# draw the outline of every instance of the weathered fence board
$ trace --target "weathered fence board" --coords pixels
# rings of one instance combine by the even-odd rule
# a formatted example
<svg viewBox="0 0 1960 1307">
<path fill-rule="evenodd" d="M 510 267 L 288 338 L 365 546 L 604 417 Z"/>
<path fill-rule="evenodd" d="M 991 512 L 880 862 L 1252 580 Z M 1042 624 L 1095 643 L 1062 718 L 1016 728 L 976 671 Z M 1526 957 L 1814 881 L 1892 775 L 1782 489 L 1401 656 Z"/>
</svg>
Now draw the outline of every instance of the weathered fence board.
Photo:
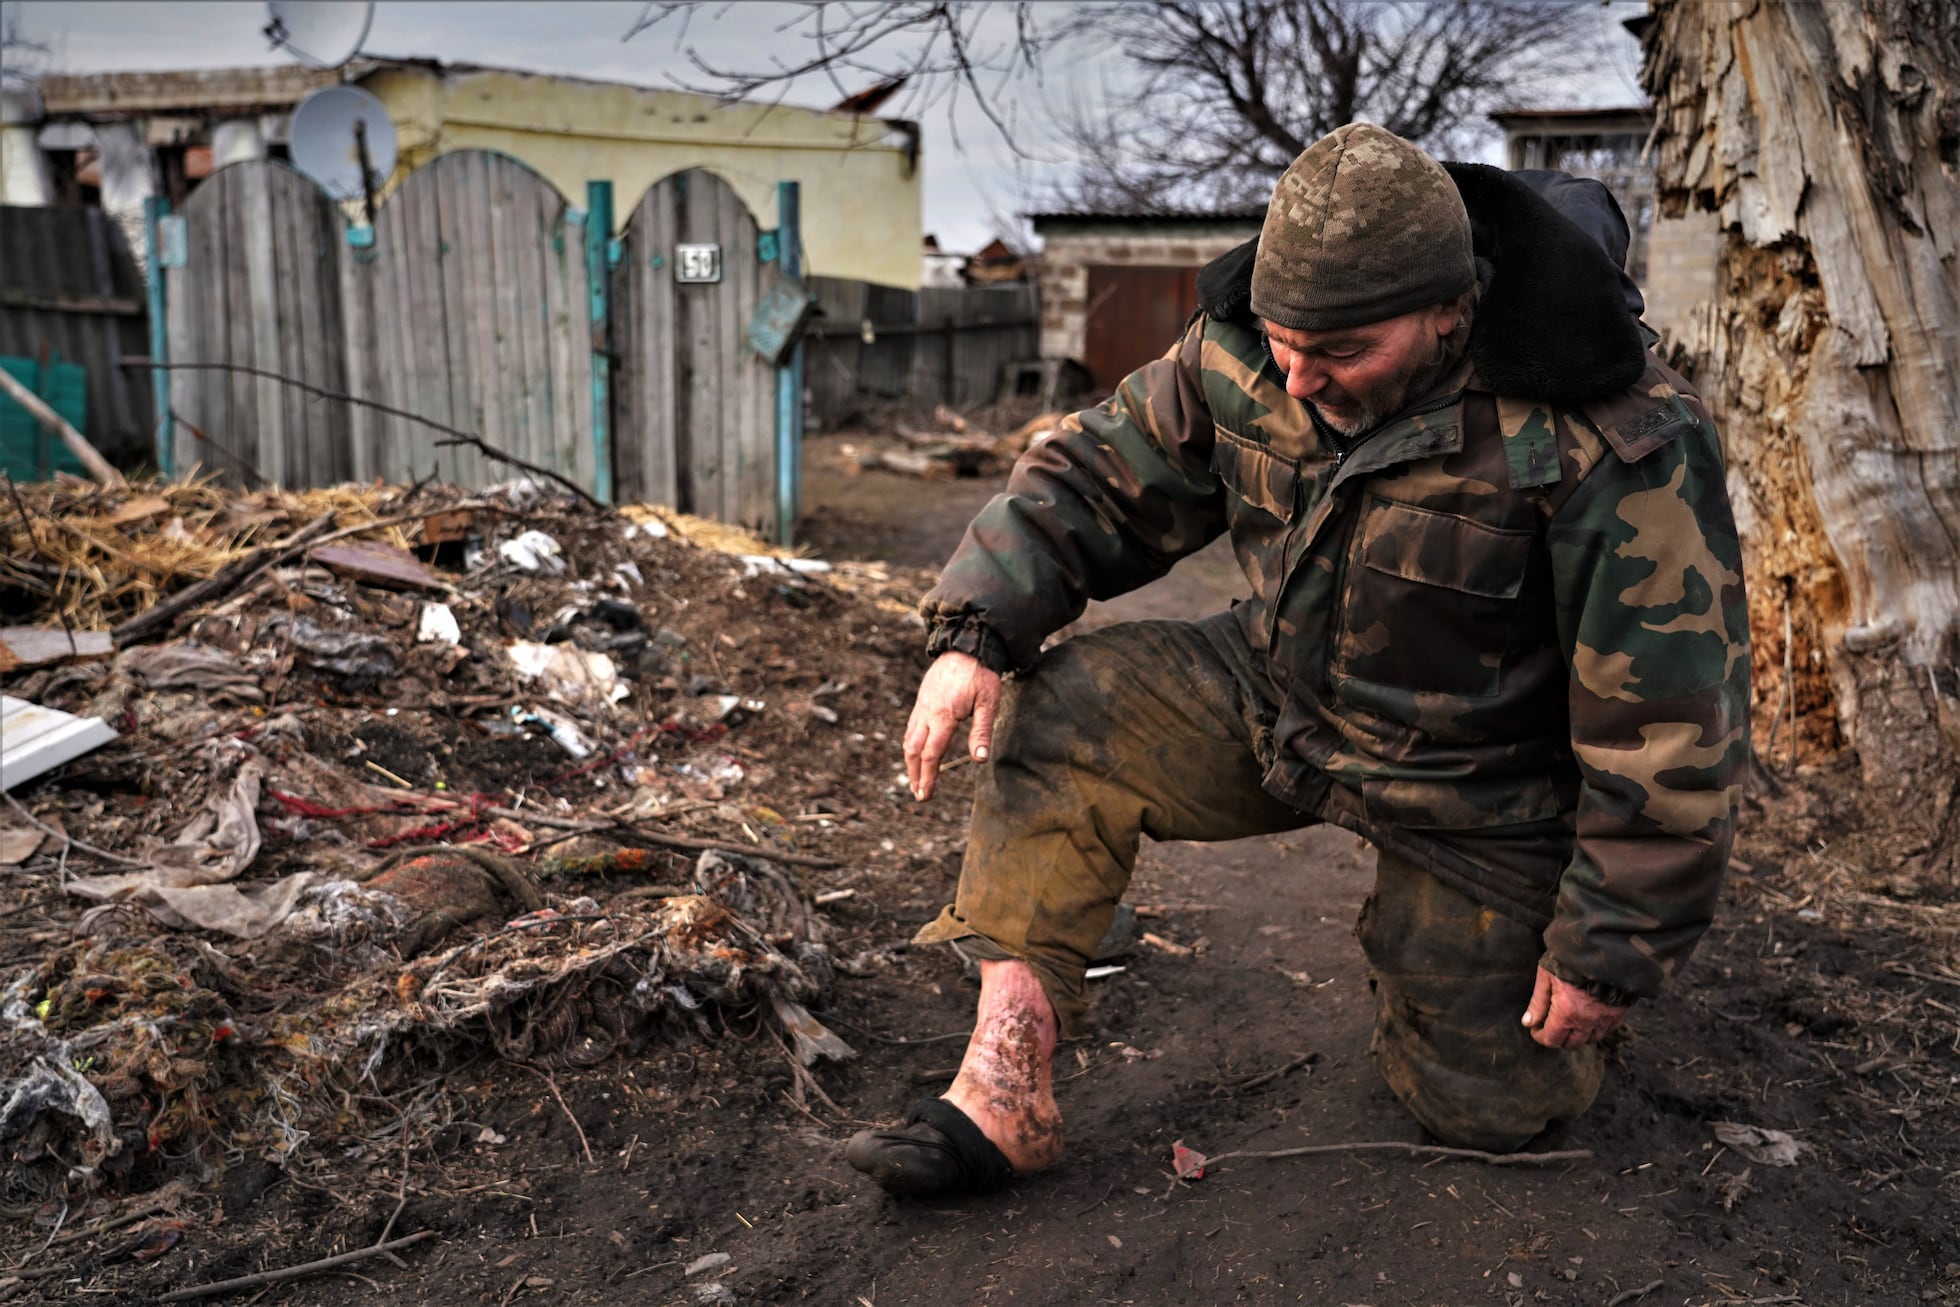
<svg viewBox="0 0 1960 1307">
<path fill-rule="evenodd" d="M 661 180 L 643 196 L 626 224 L 612 286 L 620 418 L 616 443 L 620 497 L 649 500 L 773 533 L 775 516 L 774 367 L 747 347 L 746 329 L 758 305 L 765 275 L 756 257 L 757 223 L 730 186 L 705 170 L 689 170 Z M 708 243 L 721 249 L 721 280 L 709 283 L 678 282 L 675 246 Z"/>
<path fill-rule="evenodd" d="M 331 391 L 344 391 L 347 377 L 340 335 L 335 269 L 340 223 L 333 205 L 311 181 L 275 161 L 223 169 L 196 189 L 185 204 L 186 262 L 163 273 L 167 278 L 168 331 L 174 361 L 239 364 L 291 377 Z M 349 475 L 346 406 L 313 402 L 273 380 L 223 371 L 176 371 L 170 376 L 170 407 L 175 415 L 173 467 L 198 466 L 239 483 L 263 478 L 295 485 L 331 483 Z"/>
<path fill-rule="evenodd" d="M 148 456 L 156 421 L 149 373 L 121 367 L 120 357 L 143 355 L 148 348 L 144 285 L 120 227 L 97 209 L 0 206 L 0 354 L 76 364 L 86 371 L 85 436 L 114 461 Z"/>
<path fill-rule="evenodd" d="M 622 497 L 653 500 L 774 533 L 777 507 L 776 368 L 748 346 L 747 329 L 778 269 L 760 264 L 757 223 L 728 184 L 702 170 L 673 175 L 649 190 L 626 225 L 608 284 L 613 376 L 608 387 L 596 387 L 585 215 L 522 163 L 495 153 L 465 151 L 444 155 L 413 172 L 378 211 L 370 239 L 355 247 L 337 205 L 284 165 L 256 162 L 227 167 L 198 187 L 185 207 L 186 263 L 168 274 L 170 362 L 243 364 L 420 416 L 594 489 L 603 457 Z M 444 445 L 431 427 L 384 412 L 307 395 L 268 378 L 218 371 L 182 370 L 171 373 L 180 466 L 200 465 L 229 477 L 306 486 L 350 477 L 406 482 L 433 474 L 467 486 L 506 479 L 512 470 L 467 445 Z M 718 280 L 678 282 L 676 245 L 713 245 L 722 252 Z M 597 448 L 594 410 L 611 391 L 613 449 Z"/>
<path fill-rule="evenodd" d="M 585 331 L 571 312 L 585 313 L 587 290 L 580 229 L 563 197 L 528 167 L 505 156 L 475 150 L 444 155 L 410 175 L 377 213 L 372 250 L 342 252 L 349 371 L 369 398 L 472 434 L 517 458 L 552 468 L 588 490 L 594 485 L 590 358 Z M 436 447 L 442 436 L 424 425 L 369 412 L 354 423 L 356 474 L 401 482 L 436 473 L 459 484 L 480 485 L 509 478 L 511 471 L 468 446 Z"/>
<path fill-rule="evenodd" d="M 996 398 L 1005 365 L 1035 358 L 1038 352 L 1038 309 L 1033 285 L 930 288 L 916 293 L 856 281 L 816 277 L 809 280 L 824 314 L 811 334 L 807 381 L 818 423 L 833 426 L 867 403 L 897 402 L 970 408 Z"/>
</svg>

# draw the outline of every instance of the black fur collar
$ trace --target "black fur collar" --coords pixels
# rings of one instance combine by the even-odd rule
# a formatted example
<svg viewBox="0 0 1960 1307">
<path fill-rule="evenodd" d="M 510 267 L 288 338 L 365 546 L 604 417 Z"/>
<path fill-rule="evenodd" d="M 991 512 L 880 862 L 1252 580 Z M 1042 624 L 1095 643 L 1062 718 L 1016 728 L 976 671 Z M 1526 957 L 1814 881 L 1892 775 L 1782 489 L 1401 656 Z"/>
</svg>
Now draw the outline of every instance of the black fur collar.
<svg viewBox="0 0 1960 1307">
<path fill-rule="evenodd" d="M 1596 399 L 1625 389 L 1644 373 L 1646 350 L 1624 288 L 1630 284 L 1599 244 L 1526 184 L 1503 170 L 1480 164 L 1445 163 L 1469 211 L 1482 292 L 1468 348 L 1479 379 L 1499 394 L 1571 404 Z M 1256 326 L 1250 307 L 1250 288 L 1257 238 L 1214 260 L 1198 274 L 1199 308 L 1214 319 Z"/>
</svg>

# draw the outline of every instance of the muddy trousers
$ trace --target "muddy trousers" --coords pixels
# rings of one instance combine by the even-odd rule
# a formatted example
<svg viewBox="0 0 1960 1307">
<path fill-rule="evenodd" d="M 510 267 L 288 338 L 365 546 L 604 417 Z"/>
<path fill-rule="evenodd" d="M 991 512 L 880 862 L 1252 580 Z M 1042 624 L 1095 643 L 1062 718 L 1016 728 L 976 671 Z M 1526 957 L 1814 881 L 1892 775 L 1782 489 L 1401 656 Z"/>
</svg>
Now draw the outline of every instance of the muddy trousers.
<svg viewBox="0 0 1960 1307">
<path fill-rule="evenodd" d="M 1142 622 L 1119 625 L 1066 641 L 1048 652 L 1033 673 L 1010 684 L 995 729 L 992 763 L 981 771 L 957 901 L 918 933 L 917 943 L 958 941 L 970 956 L 1027 961 L 1044 987 L 1065 1036 L 1080 1035 L 1089 1000 L 1083 975 L 1127 888 L 1143 834 L 1158 840 L 1219 841 L 1297 829 L 1314 820 L 1262 790 L 1260 762 L 1273 711 L 1238 625 L 1228 614 L 1200 622 Z M 1602 1072 L 1597 1047 L 1555 1052 L 1533 1043 L 1519 1021 L 1531 995 L 1542 944 L 1534 931 L 1485 907 L 1413 863 L 1381 852 L 1376 885 L 1356 924 L 1378 1006 L 1370 1056 L 1394 1093 L 1432 1134 L 1456 1145 L 1506 1151 L 1586 1109 L 1596 1094 Z M 1311 868 L 1275 868 L 1275 874 L 1311 874 Z"/>
</svg>

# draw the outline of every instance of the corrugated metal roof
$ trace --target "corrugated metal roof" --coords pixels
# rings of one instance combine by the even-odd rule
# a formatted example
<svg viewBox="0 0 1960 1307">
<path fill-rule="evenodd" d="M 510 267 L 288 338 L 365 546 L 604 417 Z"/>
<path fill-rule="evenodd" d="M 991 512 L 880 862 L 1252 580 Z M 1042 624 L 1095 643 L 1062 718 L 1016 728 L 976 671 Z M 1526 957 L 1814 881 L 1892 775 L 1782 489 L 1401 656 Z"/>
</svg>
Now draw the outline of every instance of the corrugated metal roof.
<svg viewBox="0 0 1960 1307">
<path fill-rule="evenodd" d="M 0 790 L 8 790 L 117 738 L 117 733 L 99 718 L 86 718 L 0 694 Z"/>
</svg>

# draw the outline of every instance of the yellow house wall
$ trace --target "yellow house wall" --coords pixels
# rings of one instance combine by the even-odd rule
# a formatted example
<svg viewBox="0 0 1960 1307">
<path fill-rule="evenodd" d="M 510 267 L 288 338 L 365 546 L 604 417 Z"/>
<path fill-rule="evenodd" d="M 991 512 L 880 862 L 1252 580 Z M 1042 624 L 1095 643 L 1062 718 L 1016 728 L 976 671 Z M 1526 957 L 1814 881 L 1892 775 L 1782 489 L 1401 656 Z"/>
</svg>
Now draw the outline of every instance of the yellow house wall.
<svg viewBox="0 0 1960 1307">
<path fill-rule="evenodd" d="M 671 173 L 695 166 L 713 171 L 730 183 L 765 229 L 777 226 L 776 183 L 786 179 L 800 182 L 805 274 L 857 279 L 916 290 L 921 280 L 922 184 L 916 157 L 908 165 L 905 139 L 880 120 L 753 104 L 724 105 L 708 97 L 527 73 L 392 67 L 370 72 L 360 83 L 386 105 L 397 126 L 400 156 L 388 190 L 415 168 L 441 154 L 470 148 L 502 151 L 534 168 L 575 204 L 584 205 L 588 180 L 611 180 L 617 222 L 622 228 L 649 187 Z"/>
</svg>

